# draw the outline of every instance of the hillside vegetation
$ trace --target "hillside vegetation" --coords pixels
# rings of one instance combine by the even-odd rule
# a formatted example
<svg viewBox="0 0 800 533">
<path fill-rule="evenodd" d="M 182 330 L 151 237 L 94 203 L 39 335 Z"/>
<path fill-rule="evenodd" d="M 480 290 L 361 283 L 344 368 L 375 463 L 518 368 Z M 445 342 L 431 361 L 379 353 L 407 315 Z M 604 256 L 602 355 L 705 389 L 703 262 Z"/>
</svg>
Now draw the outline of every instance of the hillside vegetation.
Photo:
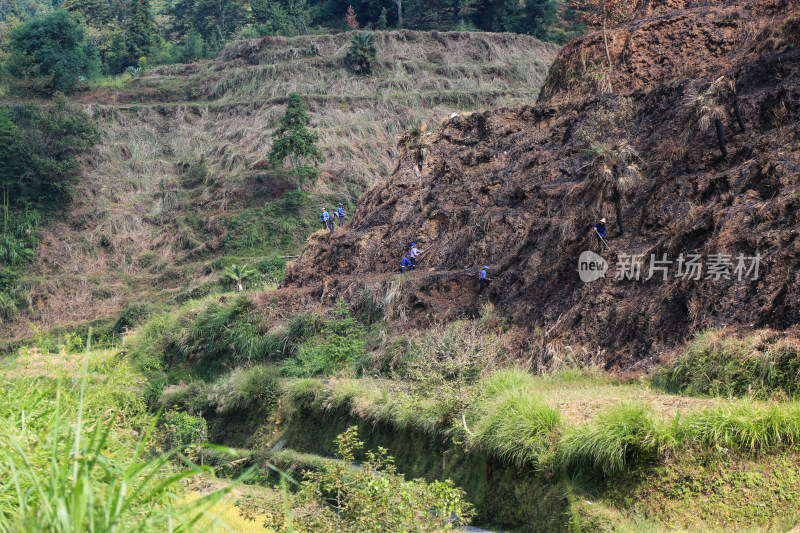
<svg viewBox="0 0 800 533">
<path fill-rule="evenodd" d="M 786 531 L 800 524 L 800 346 L 798 338 L 800 162 L 800 14 L 795 1 L 649 0 L 599 31 L 590 32 L 559 51 L 540 91 L 551 48 L 531 38 L 503 34 L 377 32 L 377 60 L 369 66 L 370 50 L 347 55 L 350 35 L 251 39 L 232 43 L 212 62 L 166 66 L 98 81 L 74 98 L 97 123 L 99 142 L 87 138 L 82 180 L 70 174 L 71 198 L 18 239 L 38 244 L 33 261 L 17 269 L 28 305 L 4 330 L 22 345 L 0 363 L 0 395 L 9 396 L 0 414 L 0 445 L 12 476 L 0 476 L 0 514 L 27 528 L 55 529 L 49 501 L 70 502 L 60 517 L 105 519 L 96 509 L 114 508 L 123 527 L 136 512 L 149 519 L 141 529 L 155 530 L 171 515 L 211 526 L 216 512 L 242 528 L 242 517 L 271 532 L 447 531 L 471 523 L 500 532 Z M 290 101 L 297 123 L 305 125 L 303 101 L 325 157 L 317 179 L 300 182 L 268 161 L 271 134 Z M 341 202 L 350 216 L 347 227 L 331 232 L 319 227 L 318 210 Z M 608 262 L 608 274 L 591 282 L 577 272 L 587 250 L 594 266 Z M 398 275 L 398 263 L 413 241 L 423 250 L 417 269 Z M 105 349 L 82 355 L 91 321 L 99 319 Z M 144 496 L 113 507 L 121 481 L 133 483 Z M 732 270 L 745 255 L 762 261 L 756 275 Z M 706 267 L 695 277 L 681 274 L 695 253 Z M 17 486 L 35 486 L 52 471 L 51 489 L 26 493 Z M 10 137 L 14 113 L 0 116 L 0 136 Z M 491 285 L 478 289 L 478 268 L 487 265 Z M 667 267 L 648 272 L 651 256 Z"/>
<path fill-rule="evenodd" d="M 323 295 L 332 300 L 374 284 L 386 286 L 412 241 L 425 251 L 420 270 L 411 275 L 402 299 L 412 324 L 476 316 L 487 299 L 520 330 L 519 354 L 526 353 L 531 332 L 541 328 L 553 339 L 601 352 L 606 366 L 624 371 L 649 368 L 672 349 L 703 329 L 726 326 L 788 328 L 798 327 L 797 224 L 800 112 L 800 50 L 797 3 L 766 0 L 742 6 L 729 2 L 652 2 L 635 17 L 608 32 L 613 69 L 607 68 L 601 32 L 590 33 L 564 47 L 550 70 L 539 105 L 506 107 L 452 118 L 401 156 L 401 164 L 390 179 L 369 191 L 358 204 L 351 231 L 326 238 L 312 237 L 302 256 L 287 269 L 285 289 L 324 288 Z M 602 218 L 608 219 L 605 278 L 585 284 L 576 273 L 582 251 L 599 250 L 590 229 Z M 477 277 L 482 264 L 491 266 L 492 285 L 486 296 L 478 296 Z M 698 255 L 703 270 L 689 279 L 680 265 L 692 254 Z M 760 257 L 758 275 L 738 266 L 746 258 Z M 618 92 L 608 94 L 604 76 Z"/>
<path fill-rule="evenodd" d="M 308 39 L 271 38 L 234 43 L 215 61 L 154 69 L 137 78 L 121 78 L 119 87 L 94 89 L 77 97 L 100 128 L 100 143 L 85 160 L 84 178 L 74 185 L 71 202 L 64 209 L 53 212 L 41 232 L 35 259 L 21 280 L 29 305 L 14 320 L 4 322 L 5 339 L 30 336 L 30 323 L 46 328 L 101 319 L 119 332 L 160 306 L 177 303 L 222 289 L 218 281 L 222 268 L 233 263 L 259 265 L 267 285 L 281 279 L 283 262 L 277 256 L 297 254 L 307 236 L 318 227 L 318 208 L 343 202 L 349 215 L 359 195 L 388 175 L 395 165 L 397 136 L 418 121 L 437 123 L 452 113 L 535 99 L 556 48 L 525 36 L 449 33 L 377 32 L 378 62 L 373 76 L 356 76 L 343 63 L 349 35 L 314 38 L 315 52 L 310 54 Z M 325 157 L 320 176 L 303 200 L 304 220 L 297 220 L 296 200 L 284 194 L 295 182 L 286 172 L 272 170 L 266 159 L 273 130 L 285 110 L 287 91 L 302 93 Z"/>
</svg>

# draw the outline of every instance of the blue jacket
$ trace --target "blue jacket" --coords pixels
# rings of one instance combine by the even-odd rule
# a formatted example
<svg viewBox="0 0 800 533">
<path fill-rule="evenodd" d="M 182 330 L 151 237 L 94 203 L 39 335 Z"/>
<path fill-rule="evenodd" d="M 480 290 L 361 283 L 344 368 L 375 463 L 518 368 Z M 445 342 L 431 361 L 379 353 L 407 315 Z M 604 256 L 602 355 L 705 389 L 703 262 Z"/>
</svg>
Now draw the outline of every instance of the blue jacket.
<svg viewBox="0 0 800 533">
<path fill-rule="evenodd" d="M 594 228 L 600 236 L 600 237 L 604 238 L 606 234 L 606 227 L 603 223 L 598 223 L 593 226 L 593 230 Z"/>
<path fill-rule="evenodd" d="M 405 267 L 409 267 L 413 265 L 412 264 L 407 256 L 404 256 L 404 257 L 401 262 L 401 266 Z"/>
<path fill-rule="evenodd" d="M 345 214 L 343 208 L 339 207 L 341 208 L 338 208 L 338 214 L 340 218 L 344 218 L 345 216 Z"/>
<path fill-rule="evenodd" d="M 326 222 L 329 220 L 330 216 L 327 211 L 325 211 L 320 214 L 321 219 L 325 222 Z"/>
<path fill-rule="evenodd" d="M 479 275 L 479 279 L 487 279 L 487 271 L 485 270 L 481 270 Z"/>
</svg>

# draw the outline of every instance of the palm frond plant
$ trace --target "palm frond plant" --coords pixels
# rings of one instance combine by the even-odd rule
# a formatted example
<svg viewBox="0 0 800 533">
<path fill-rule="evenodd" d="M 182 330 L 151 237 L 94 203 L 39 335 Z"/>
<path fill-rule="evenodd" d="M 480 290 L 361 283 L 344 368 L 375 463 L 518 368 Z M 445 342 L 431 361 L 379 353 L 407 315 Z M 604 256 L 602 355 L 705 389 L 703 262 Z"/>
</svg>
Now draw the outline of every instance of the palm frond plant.
<svg viewBox="0 0 800 533">
<path fill-rule="evenodd" d="M 693 130 L 707 131 L 712 124 L 714 124 L 720 149 L 723 157 L 727 157 L 728 153 L 725 140 L 725 130 L 722 121 L 725 115 L 725 109 L 722 101 L 726 85 L 724 76 L 714 81 L 706 90 L 701 93 L 694 89 L 690 89 L 684 99 L 683 104 L 689 113 L 689 120 L 683 134 L 684 140 L 688 140 Z"/>
<path fill-rule="evenodd" d="M 588 156 L 588 161 L 582 168 L 585 173 L 585 181 L 582 188 L 587 192 L 597 197 L 599 211 L 604 203 L 610 203 L 614 205 L 617 217 L 617 222 L 620 234 L 624 234 L 622 218 L 622 205 L 627 195 L 644 180 L 639 164 L 640 156 L 634 147 L 626 140 L 607 143 L 594 143 L 583 152 Z"/>
<path fill-rule="evenodd" d="M 421 168 L 423 159 L 423 155 L 422 148 L 424 144 L 424 139 L 428 129 L 427 124 L 419 122 L 411 128 L 405 131 L 398 141 L 398 146 L 402 157 L 411 153 L 414 161 L 414 171 L 419 181 L 420 191 L 420 204 L 422 209 L 423 205 L 421 192 L 422 186 Z"/>
<path fill-rule="evenodd" d="M 257 271 L 246 264 L 241 266 L 236 264 L 234 264 L 225 268 L 221 276 L 221 279 L 236 285 L 236 292 L 239 292 L 243 291 L 243 282 L 247 279 L 255 275 Z"/>
<path fill-rule="evenodd" d="M 371 74 L 374 63 L 377 57 L 377 49 L 374 44 L 373 34 L 369 33 L 359 33 L 352 36 L 350 46 L 345 56 L 345 62 L 355 73 L 367 75 Z"/>
</svg>

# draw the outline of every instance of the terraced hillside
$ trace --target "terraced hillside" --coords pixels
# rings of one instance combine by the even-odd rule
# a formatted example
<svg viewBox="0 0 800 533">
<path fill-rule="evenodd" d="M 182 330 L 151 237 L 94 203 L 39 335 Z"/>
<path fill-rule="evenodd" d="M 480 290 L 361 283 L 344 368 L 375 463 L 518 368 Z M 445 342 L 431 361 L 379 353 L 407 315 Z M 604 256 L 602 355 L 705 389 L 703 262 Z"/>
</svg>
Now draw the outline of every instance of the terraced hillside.
<svg viewBox="0 0 800 533">
<path fill-rule="evenodd" d="M 41 243 L 24 280 L 31 308 L 3 326 L 5 339 L 29 336 L 31 323 L 48 328 L 100 319 L 109 325 L 124 311 L 118 330 L 154 309 L 219 290 L 219 270 L 230 263 L 255 263 L 273 256 L 265 271 L 280 269 L 278 256 L 295 254 L 315 228 L 317 207 L 343 202 L 350 211 L 362 193 L 389 175 L 397 161 L 396 137 L 417 121 L 436 123 L 456 112 L 534 101 L 557 48 L 529 37 L 502 34 L 414 32 L 375 33 L 379 63 L 372 76 L 357 76 L 345 67 L 343 58 L 349 41 L 349 35 L 293 39 L 275 38 L 237 42 L 229 46 L 216 61 L 158 68 L 132 80 L 119 80 L 76 97 L 98 122 L 103 140 L 85 163 L 85 173 L 64 213 L 56 213 L 41 232 Z M 320 179 L 307 189 L 304 220 L 297 220 L 295 205 L 283 195 L 294 183 L 285 173 L 270 169 L 266 159 L 274 127 L 285 110 L 288 92 L 303 93 L 325 156 Z"/>
<path fill-rule="evenodd" d="M 425 139 L 419 151 L 406 152 L 392 177 L 361 197 L 350 232 L 311 239 L 301 258 L 290 265 L 284 284 L 288 292 L 302 288 L 334 300 L 343 294 L 358 293 L 360 283 L 386 284 L 413 241 L 425 249 L 420 270 L 411 274 L 401 299 L 416 325 L 476 316 L 487 299 L 520 329 L 519 355 L 529 352 L 534 331 L 546 331 L 548 336 L 601 354 L 606 368 L 626 371 L 648 369 L 688 338 L 704 329 L 734 325 L 744 329 L 769 327 L 784 331 L 798 328 L 798 178 L 800 174 L 800 31 L 800 11 L 796 2 L 762 0 L 751 3 L 653 0 L 631 19 L 608 33 L 614 69 L 602 69 L 606 57 L 600 32 L 590 33 L 566 45 L 552 66 L 540 103 L 454 117 Z M 607 276 L 593 283 L 583 283 L 577 272 L 581 252 L 598 249 L 590 229 L 600 218 L 608 218 Z M 704 270 L 690 278 L 680 275 L 680 260 L 698 254 Z M 482 265 L 491 265 L 492 289 L 478 295 L 478 272 Z M 755 256 L 763 260 L 757 277 L 737 269 L 740 255 L 744 267 L 751 267 Z M 597 66 L 616 92 L 610 93 L 598 77 Z M 715 257 L 721 260 L 719 275 L 708 269 Z M 649 270 L 655 257 L 667 270 Z M 628 169 L 640 179 L 624 181 Z M 621 149 L 635 155 L 625 160 Z"/>
</svg>

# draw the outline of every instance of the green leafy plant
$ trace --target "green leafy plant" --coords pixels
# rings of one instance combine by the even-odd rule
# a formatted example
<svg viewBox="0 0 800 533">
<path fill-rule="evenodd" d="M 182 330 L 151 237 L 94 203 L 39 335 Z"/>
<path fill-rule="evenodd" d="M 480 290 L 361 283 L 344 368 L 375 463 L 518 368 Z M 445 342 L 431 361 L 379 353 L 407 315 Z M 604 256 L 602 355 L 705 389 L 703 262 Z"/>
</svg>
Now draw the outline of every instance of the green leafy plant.
<svg viewBox="0 0 800 533">
<path fill-rule="evenodd" d="M 225 268 L 221 276 L 221 279 L 230 283 L 235 284 L 237 293 L 243 291 L 243 282 L 255 275 L 258 272 L 247 264 L 241 265 L 234 264 Z"/>
<path fill-rule="evenodd" d="M 189 446 L 205 443 L 208 431 L 206 422 L 202 416 L 189 414 L 185 412 L 175 410 L 165 411 L 159 420 L 155 438 L 162 448 L 167 451 L 172 450 L 183 450 Z"/>
<path fill-rule="evenodd" d="M 88 348 L 78 377 L 71 380 L 25 377 L 0 380 L 0 490 L 0 532 L 28 531 L 93 532 L 108 533 L 119 530 L 146 532 L 193 530 L 204 513 L 225 494 L 221 490 L 187 504 L 174 504 L 181 481 L 207 470 L 190 464 L 178 472 L 171 463 L 176 452 L 157 454 L 148 460 L 146 451 L 155 430 L 155 419 L 144 414 L 142 402 L 131 391 L 132 377 L 122 365 L 114 367 L 100 363 L 97 367 L 107 376 L 102 379 L 90 377 Z M 141 437 L 131 439 L 138 431 Z"/>
<path fill-rule="evenodd" d="M 345 56 L 345 63 L 357 74 L 367 75 L 372 73 L 373 66 L 377 57 L 377 50 L 374 44 L 373 34 L 368 33 L 359 33 L 351 36 L 351 43 Z"/>
<path fill-rule="evenodd" d="M 357 361 L 366 356 L 365 331 L 362 325 L 353 317 L 349 315 L 349 309 L 341 303 L 332 310 L 333 317 L 325 321 L 318 334 L 314 337 L 296 347 L 294 357 L 286 360 L 283 365 L 283 371 L 285 375 L 300 377 L 324 374 L 332 374 L 350 369 Z"/>
<path fill-rule="evenodd" d="M 377 452 L 366 451 L 359 469 L 351 466 L 357 455 L 361 455 L 364 444 L 358 439 L 357 428 L 353 426 L 337 437 L 338 460 L 324 463 L 318 472 L 307 471 L 296 495 L 286 496 L 291 513 L 283 513 L 283 501 L 275 500 L 270 507 L 266 527 L 280 533 L 298 530 L 325 533 L 362 533 L 386 531 L 412 531 L 420 533 L 453 530 L 467 524 L 474 513 L 471 506 L 464 498 L 464 492 L 450 481 L 428 483 L 420 479 L 409 481 L 397 471 L 386 449 L 379 448 Z"/>
</svg>

